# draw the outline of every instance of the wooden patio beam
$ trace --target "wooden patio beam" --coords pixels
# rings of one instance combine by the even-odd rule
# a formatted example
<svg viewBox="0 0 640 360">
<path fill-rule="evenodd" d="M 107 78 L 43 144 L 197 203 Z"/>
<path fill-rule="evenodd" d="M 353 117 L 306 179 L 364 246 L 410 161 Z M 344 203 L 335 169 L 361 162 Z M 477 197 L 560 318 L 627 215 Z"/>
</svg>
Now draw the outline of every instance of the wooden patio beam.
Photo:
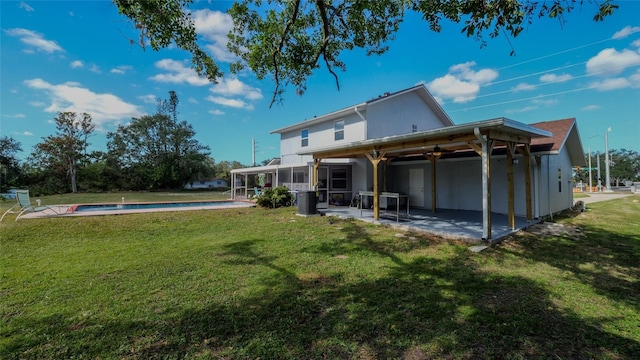
<svg viewBox="0 0 640 360">
<path fill-rule="evenodd" d="M 407 149 L 415 149 L 417 154 L 424 151 L 423 147 L 426 147 L 438 145 L 446 147 L 447 143 L 465 143 L 474 140 L 475 136 L 471 134 L 462 134 L 460 135 L 453 135 L 439 138 L 429 139 L 418 139 L 388 144 L 379 144 L 348 149 L 329 151 L 320 152 L 312 154 L 314 158 L 341 158 L 357 156 L 365 156 L 375 151 L 387 153 L 393 151 Z"/>
</svg>

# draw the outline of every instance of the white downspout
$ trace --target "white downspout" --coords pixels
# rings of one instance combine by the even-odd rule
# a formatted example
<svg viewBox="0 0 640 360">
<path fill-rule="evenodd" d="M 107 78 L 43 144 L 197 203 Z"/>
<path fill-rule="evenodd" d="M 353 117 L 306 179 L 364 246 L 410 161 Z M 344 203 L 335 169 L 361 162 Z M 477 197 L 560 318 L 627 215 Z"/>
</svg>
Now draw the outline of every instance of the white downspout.
<svg viewBox="0 0 640 360">
<path fill-rule="evenodd" d="M 367 120 L 358 110 L 358 106 L 355 106 L 354 109 L 355 113 L 363 120 L 364 124 L 364 140 L 368 140 L 368 124 Z"/>
</svg>

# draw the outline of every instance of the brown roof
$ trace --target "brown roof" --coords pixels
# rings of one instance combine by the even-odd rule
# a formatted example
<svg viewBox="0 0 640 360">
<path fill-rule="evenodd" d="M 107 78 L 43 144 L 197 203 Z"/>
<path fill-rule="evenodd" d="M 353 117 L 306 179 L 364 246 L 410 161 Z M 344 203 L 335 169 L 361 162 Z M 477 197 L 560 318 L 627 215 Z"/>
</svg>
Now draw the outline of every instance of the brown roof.
<svg viewBox="0 0 640 360">
<path fill-rule="evenodd" d="M 567 138 L 570 131 L 575 123 L 575 118 L 568 118 L 566 119 L 542 122 L 530 124 L 531 126 L 551 132 L 553 135 L 551 138 L 545 137 L 531 139 L 531 147 L 545 148 L 549 151 L 559 151 Z"/>
</svg>

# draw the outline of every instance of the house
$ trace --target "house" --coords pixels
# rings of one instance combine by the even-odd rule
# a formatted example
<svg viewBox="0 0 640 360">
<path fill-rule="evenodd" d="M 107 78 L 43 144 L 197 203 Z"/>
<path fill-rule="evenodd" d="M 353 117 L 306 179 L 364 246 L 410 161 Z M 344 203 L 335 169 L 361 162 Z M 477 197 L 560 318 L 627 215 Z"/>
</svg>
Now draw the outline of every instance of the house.
<svg viewBox="0 0 640 360">
<path fill-rule="evenodd" d="M 280 162 L 266 166 L 232 170 L 233 184 L 241 183 L 232 189 L 232 197 L 248 196 L 250 177 L 263 173 L 274 186 L 286 186 L 292 191 L 317 191 L 317 208 L 347 205 L 362 198 L 362 206 L 373 207 L 374 219 L 379 219 L 380 209 L 388 206 L 399 208 L 405 200 L 412 209 L 424 209 L 436 213 L 440 208 L 483 212 L 483 239 L 491 239 L 491 213 L 507 214 L 512 228 L 517 215 L 531 219 L 548 216 L 573 206 L 571 175 L 572 166 L 584 166 L 582 148 L 575 118 L 527 125 L 507 118 L 499 118 L 458 125 L 453 123 L 423 84 L 393 93 L 387 93 L 377 98 L 270 132 L 280 135 Z"/>
<path fill-rule="evenodd" d="M 184 189 L 209 189 L 224 188 L 228 188 L 228 184 L 227 180 L 218 178 L 216 179 L 210 179 L 196 180 L 192 182 L 185 185 Z"/>
</svg>

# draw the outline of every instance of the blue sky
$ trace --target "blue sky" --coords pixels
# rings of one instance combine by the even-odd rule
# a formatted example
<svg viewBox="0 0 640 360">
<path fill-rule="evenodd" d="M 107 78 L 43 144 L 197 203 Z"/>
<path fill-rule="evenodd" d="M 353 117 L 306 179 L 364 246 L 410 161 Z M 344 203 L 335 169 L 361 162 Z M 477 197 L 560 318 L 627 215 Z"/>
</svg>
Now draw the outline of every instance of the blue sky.
<svg viewBox="0 0 640 360">
<path fill-rule="evenodd" d="M 259 81 L 250 72 L 224 77 L 216 86 L 199 77 L 190 69 L 189 54 L 175 48 L 155 52 L 130 42 L 138 35 L 110 1 L 4 1 L 0 2 L 1 51 L 0 66 L 0 135 L 12 136 L 22 144 L 24 159 L 41 139 L 55 132 L 53 119 L 58 111 L 89 112 L 98 129 L 90 141 L 94 150 L 106 150 L 106 133 L 138 116 L 156 112 L 156 98 L 166 99 L 170 90 L 176 91 L 180 100 L 179 118 L 192 123 L 198 140 L 211 148 L 211 155 L 216 161 L 235 160 L 248 165 L 252 162 L 252 138 L 256 141 L 256 162 L 279 156 L 279 137 L 269 131 L 365 101 L 387 92 L 395 92 L 423 82 L 456 124 L 501 117 L 527 123 L 576 117 L 585 150 L 604 152 L 604 136 L 610 126 L 609 149 L 640 150 L 640 1 L 622 1 L 616 14 L 599 23 L 592 21 L 593 7 L 589 6 L 568 15 L 564 25 L 552 19 L 536 20 L 516 40 L 505 37 L 486 38 L 487 46 L 481 48 L 480 43 L 461 34 L 462 24 L 444 23 L 442 32 L 434 33 L 414 14 L 408 14 L 388 53 L 368 58 L 361 50 L 342 55 L 348 70 L 339 73 L 340 91 L 336 89 L 334 77 L 320 69 L 309 79 L 307 92 L 302 96 L 287 88 L 284 104 L 269 107 L 273 85 L 270 79 Z M 194 20 L 204 46 L 224 68 L 233 57 L 225 49 L 225 35 L 232 22 L 224 11 L 231 3 L 225 1 L 195 3 Z"/>
</svg>

